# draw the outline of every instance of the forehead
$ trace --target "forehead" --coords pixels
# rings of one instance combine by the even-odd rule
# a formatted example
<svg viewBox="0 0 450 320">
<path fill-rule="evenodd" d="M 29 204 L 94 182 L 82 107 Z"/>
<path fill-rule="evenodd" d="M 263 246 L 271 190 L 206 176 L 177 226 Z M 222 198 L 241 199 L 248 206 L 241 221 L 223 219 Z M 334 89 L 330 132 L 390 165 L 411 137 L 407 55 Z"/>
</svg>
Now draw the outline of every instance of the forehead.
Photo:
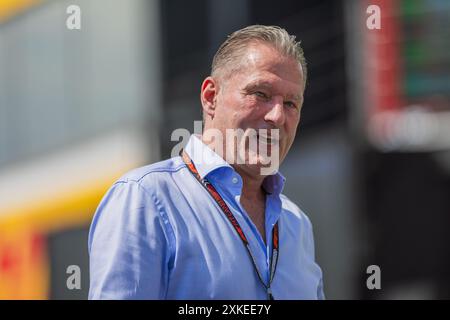
<svg viewBox="0 0 450 320">
<path fill-rule="evenodd" d="M 303 75 L 300 63 L 294 58 L 285 56 L 274 48 L 268 45 L 260 43 L 255 43 L 248 46 L 243 55 L 241 60 L 240 67 L 230 81 L 236 80 L 239 86 L 258 85 L 273 86 L 290 94 L 297 94 L 303 91 Z"/>
</svg>

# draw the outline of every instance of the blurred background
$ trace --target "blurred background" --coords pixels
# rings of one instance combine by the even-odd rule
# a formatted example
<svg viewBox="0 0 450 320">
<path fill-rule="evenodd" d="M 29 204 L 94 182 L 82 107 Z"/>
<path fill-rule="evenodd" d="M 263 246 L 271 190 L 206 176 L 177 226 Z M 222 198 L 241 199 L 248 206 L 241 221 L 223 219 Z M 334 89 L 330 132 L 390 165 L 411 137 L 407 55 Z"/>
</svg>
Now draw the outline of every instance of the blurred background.
<svg viewBox="0 0 450 320">
<path fill-rule="evenodd" d="M 169 157 L 171 150 L 178 142 L 169 139 L 173 130 L 184 127 L 193 133 L 193 121 L 201 119 L 199 96 L 201 80 L 208 75 L 213 54 L 229 33 L 250 24 L 275 24 L 283 27 L 302 41 L 309 68 L 308 80 L 301 122 L 296 140 L 280 171 L 288 177 L 285 194 L 298 204 L 313 222 L 316 245 L 316 257 L 324 273 L 325 294 L 328 299 L 450 299 L 450 1 L 444 0 L 304 0 L 300 1 L 238 0 L 114 0 L 0 0 L 0 299 L 86 299 L 89 285 L 87 239 L 90 222 L 100 199 L 115 180 L 128 170 Z M 366 283 L 369 265 L 378 265 L 381 271 L 381 289 L 368 290 Z M 81 30 L 71 30 L 66 27 L 69 5 L 77 5 L 81 10 Z M 81 271 L 81 290 L 69 290 L 67 267 L 78 265 Z M 368 5 L 378 5 L 381 16 L 381 29 L 368 29 Z"/>
</svg>

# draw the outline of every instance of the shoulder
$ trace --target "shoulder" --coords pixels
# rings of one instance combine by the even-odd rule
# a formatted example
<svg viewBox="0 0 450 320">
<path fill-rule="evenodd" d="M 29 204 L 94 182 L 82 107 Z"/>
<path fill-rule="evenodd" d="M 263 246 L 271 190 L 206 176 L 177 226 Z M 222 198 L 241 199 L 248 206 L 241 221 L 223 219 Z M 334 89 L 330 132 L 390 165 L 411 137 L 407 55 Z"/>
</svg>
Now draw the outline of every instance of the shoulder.
<svg viewBox="0 0 450 320">
<path fill-rule="evenodd" d="M 308 216 L 301 210 L 299 206 L 298 206 L 286 196 L 282 193 L 280 196 L 282 203 L 282 208 L 285 213 L 292 218 L 296 219 L 297 220 L 303 224 L 305 224 L 309 227 L 312 227 L 311 222 Z"/>
<path fill-rule="evenodd" d="M 314 237 L 313 226 L 309 217 L 293 202 L 289 198 L 284 195 L 281 195 L 282 203 L 282 211 L 284 219 L 288 222 L 285 225 L 285 229 L 293 238 L 298 239 L 299 243 L 310 256 L 314 258 L 315 253 L 314 244 Z"/>
<path fill-rule="evenodd" d="M 180 157 L 176 157 L 130 170 L 115 181 L 103 197 L 96 211 L 113 210 L 118 210 L 115 208 L 123 208 L 127 210 L 151 206 L 156 206 L 158 201 L 158 197 L 164 196 L 164 192 L 173 180 L 172 175 L 182 169 L 185 165 Z"/>
<path fill-rule="evenodd" d="M 134 169 L 126 173 L 117 180 L 116 183 L 124 183 L 135 182 L 143 184 L 148 181 L 156 177 L 161 176 L 168 176 L 176 172 L 185 167 L 184 163 L 180 157 L 174 157 L 169 159 L 161 161 Z"/>
<path fill-rule="evenodd" d="M 151 205 L 158 207 L 160 209 L 164 201 L 174 197 L 178 190 L 177 184 L 180 178 L 178 174 L 186 167 L 180 156 L 165 160 L 131 170 L 123 175 L 117 180 L 113 184 L 104 199 L 112 198 L 110 200 L 117 201 L 121 199 L 136 206 L 143 206 L 152 201 Z"/>
<path fill-rule="evenodd" d="M 139 187 L 140 189 L 149 193 L 153 193 L 157 189 L 163 188 L 164 186 L 173 182 L 173 176 L 182 169 L 186 167 L 181 157 L 178 156 L 168 159 L 144 166 L 133 169 L 121 176 L 113 185 L 113 187 L 118 185 L 125 188 L 135 185 Z"/>
</svg>

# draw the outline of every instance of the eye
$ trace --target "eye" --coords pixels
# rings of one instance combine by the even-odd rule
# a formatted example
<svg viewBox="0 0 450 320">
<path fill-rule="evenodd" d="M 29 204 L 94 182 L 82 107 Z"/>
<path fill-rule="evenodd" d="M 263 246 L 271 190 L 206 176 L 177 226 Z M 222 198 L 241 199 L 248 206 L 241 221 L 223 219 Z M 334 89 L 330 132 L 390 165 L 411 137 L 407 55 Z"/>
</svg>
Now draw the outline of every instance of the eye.
<svg viewBox="0 0 450 320">
<path fill-rule="evenodd" d="M 259 97 L 264 99 L 268 99 L 268 95 L 263 92 L 259 91 L 257 91 L 253 93 L 255 94 L 255 95 Z"/>
<path fill-rule="evenodd" d="M 294 102 L 290 101 L 285 101 L 284 104 L 291 108 L 293 108 L 297 109 L 297 106 Z"/>
</svg>

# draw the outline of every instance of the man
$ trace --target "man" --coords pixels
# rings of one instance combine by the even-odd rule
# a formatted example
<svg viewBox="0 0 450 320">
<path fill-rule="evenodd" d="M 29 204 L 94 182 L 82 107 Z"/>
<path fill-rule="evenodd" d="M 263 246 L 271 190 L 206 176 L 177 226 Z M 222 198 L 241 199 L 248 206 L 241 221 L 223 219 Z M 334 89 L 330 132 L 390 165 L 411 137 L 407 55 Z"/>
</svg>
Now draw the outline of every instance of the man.
<svg viewBox="0 0 450 320">
<path fill-rule="evenodd" d="M 306 64 L 300 44 L 282 28 L 254 25 L 235 32 L 220 47 L 213 60 L 211 76 L 206 78 L 201 87 L 201 101 L 203 108 L 204 131 L 202 136 L 192 135 L 180 156 L 132 171 L 117 181 L 106 194 L 95 213 L 89 236 L 91 299 L 323 299 L 322 273 L 314 258 L 314 243 L 311 223 L 305 214 L 281 192 L 286 179 L 276 170 L 262 175 L 268 159 L 278 163 L 284 159 L 293 142 L 299 122 L 306 79 Z M 260 149 L 252 148 L 247 138 L 256 130 Z M 244 152 L 239 163 L 234 156 L 242 145 Z M 244 136 L 227 136 L 228 130 L 244 132 Z M 278 159 L 268 158 L 268 153 L 278 155 Z M 267 153 L 260 152 L 265 144 Z"/>
</svg>

